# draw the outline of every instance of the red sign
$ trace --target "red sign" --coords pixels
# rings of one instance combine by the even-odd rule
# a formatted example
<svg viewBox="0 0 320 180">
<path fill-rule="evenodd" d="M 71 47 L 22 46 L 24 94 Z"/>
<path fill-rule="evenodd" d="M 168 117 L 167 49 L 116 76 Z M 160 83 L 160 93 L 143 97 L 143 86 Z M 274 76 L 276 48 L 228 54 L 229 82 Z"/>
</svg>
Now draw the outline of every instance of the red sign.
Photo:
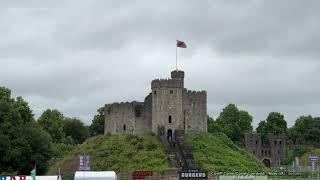
<svg viewBox="0 0 320 180">
<path fill-rule="evenodd" d="M 135 180 L 143 179 L 147 176 L 152 176 L 153 174 L 153 172 L 151 171 L 134 171 L 132 175 L 132 178 Z"/>
</svg>

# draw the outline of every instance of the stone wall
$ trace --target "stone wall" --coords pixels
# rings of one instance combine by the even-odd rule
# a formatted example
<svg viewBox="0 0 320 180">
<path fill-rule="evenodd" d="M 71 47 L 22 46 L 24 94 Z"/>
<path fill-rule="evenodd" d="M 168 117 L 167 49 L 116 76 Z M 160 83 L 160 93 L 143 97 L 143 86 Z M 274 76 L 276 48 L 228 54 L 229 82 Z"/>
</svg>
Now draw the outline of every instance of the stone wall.
<svg viewBox="0 0 320 180">
<path fill-rule="evenodd" d="M 138 106 L 141 108 L 141 117 L 135 117 L 135 124 L 136 122 L 135 130 L 135 134 L 138 134 L 151 132 L 152 124 L 152 105 L 151 92 L 145 99 L 145 100 L 142 106 Z"/>
<path fill-rule="evenodd" d="M 122 103 L 124 102 L 120 103 L 106 104 L 105 123 L 105 130 L 106 128 L 105 134 L 109 133 L 113 134 L 124 133 L 129 133 L 134 134 L 138 133 L 141 128 L 137 122 L 140 122 L 144 120 L 143 118 L 144 114 L 143 103 L 139 102 L 130 102 Z M 140 111 L 140 115 L 137 116 L 137 110 Z M 136 128 L 137 123 L 138 124 L 138 128 Z"/>
<path fill-rule="evenodd" d="M 157 133 L 158 129 L 158 127 L 165 127 L 165 130 L 171 129 L 173 133 L 173 131 L 178 128 L 182 128 L 182 88 L 166 87 L 158 87 L 152 89 L 152 131 L 156 133 Z"/>
<path fill-rule="evenodd" d="M 249 133 L 245 134 L 245 142 L 246 150 L 250 153 L 257 157 L 259 159 L 263 158 L 262 157 L 262 148 L 261 135 L 259 134 L 258 134 Z"/>
<path fill-rule="evenodd" d="M 266 140 L 262 142 L 261 135 L 258 133 L 247 133 L 246 135 L 245 133 L 245 138 L 246 150 L 253 155 L 258 159 L 262 161 L 266 160 L 270 161 L 270 166 L 275 166 L 279 164 L 282 160 L 286 160 L 287 158 L 287 148 L 286 135 L 272 134 L 267 135 Z"/>
<path fill-rule="evenodd" d="M 207 96 L 206 91 L 192 91 L 184 89 L 183 94 L 183 101 L 184 125 L 184 129 L 188 132 L 193 132 L 191 131 L 198 132 L 207 132 Z"/>
<path fill-rule="evenodd" d="M 270 157 L 273 165 L 277 165 L 280 161 L 287 159 L 287 153 L 286 142 L 286 138 L 284 135 L 274 134 L 269 134 L 268 137 L 269 142 L 271 151 L 271 155 Z"/>
</svg>

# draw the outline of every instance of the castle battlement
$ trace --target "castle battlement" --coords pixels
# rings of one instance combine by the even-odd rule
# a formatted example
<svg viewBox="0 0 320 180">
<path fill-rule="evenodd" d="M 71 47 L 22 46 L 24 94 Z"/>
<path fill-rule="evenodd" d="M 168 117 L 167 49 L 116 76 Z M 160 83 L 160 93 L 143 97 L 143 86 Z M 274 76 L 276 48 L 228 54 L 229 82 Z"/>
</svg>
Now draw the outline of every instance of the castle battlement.
<svg viewBox="0 0 320 180">
<path fill-rule="evenodd" d="M 171 74 L 171 78 L 174 79 L 184 79 L 184 71 L 174 70 L 176 71 L 172 71 Z"/>
<path fill-rule="evenodd" d="M 170 88 L 183 88 L 183 81 L 182 81 L 178 79 L 156 79 L 151 82 L 151 87 L 152 89 L 157 88 L 163 88 L 161 87 Z"/>
<path fill-rule="evenodd" d="M 105 107 L 112 107 L 110 108 L 116 107 L 116 108 L 120 106 L 131 106 L 133 107 L 137 105 L 143 105 L 143 102 L 139 102 L 135 101 L 130 102 L 126 101 L 128 102 L 122 102 L 118 103 L 120 102 L 116 102 L 109 104 L 105 104 Z"/>
<path fill-rule="evenodd" d="M 191 97 L 202 98 L 200 97 L 206 98 L 207 94 L 208 93 L 204 90 L 200 91 L 188 90 L 185 89 L 185 94 L 187 97 Z"/>
</svg>

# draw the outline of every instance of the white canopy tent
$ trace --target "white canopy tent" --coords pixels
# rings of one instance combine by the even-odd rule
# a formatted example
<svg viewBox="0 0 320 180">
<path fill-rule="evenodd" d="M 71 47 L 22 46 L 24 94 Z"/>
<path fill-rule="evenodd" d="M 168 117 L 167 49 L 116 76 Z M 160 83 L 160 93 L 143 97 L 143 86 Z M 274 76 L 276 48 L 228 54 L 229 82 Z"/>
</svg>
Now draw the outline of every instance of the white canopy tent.
<svg viewBox="0 0 320 180">
<path fill-rule="evenodd" d="M 74 180 L 117 180 L 117 176 L 115 172 L 113 171 L 76 171 L 74 178 Z"/>
</svg>

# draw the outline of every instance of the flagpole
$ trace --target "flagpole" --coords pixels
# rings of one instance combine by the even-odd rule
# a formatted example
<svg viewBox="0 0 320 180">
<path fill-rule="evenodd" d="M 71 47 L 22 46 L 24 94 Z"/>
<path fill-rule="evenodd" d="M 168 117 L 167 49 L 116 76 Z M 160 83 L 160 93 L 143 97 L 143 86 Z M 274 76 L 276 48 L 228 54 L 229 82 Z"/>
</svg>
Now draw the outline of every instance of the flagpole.
<svg viewBox="0 0 320 180">
<path fill-rule="evenodd" d="M 176 46 L 175 44 L 176 48 L 176 70 L 178 70 L 177 65 L 177 40 L 176 42 Z"/>
</svg>

